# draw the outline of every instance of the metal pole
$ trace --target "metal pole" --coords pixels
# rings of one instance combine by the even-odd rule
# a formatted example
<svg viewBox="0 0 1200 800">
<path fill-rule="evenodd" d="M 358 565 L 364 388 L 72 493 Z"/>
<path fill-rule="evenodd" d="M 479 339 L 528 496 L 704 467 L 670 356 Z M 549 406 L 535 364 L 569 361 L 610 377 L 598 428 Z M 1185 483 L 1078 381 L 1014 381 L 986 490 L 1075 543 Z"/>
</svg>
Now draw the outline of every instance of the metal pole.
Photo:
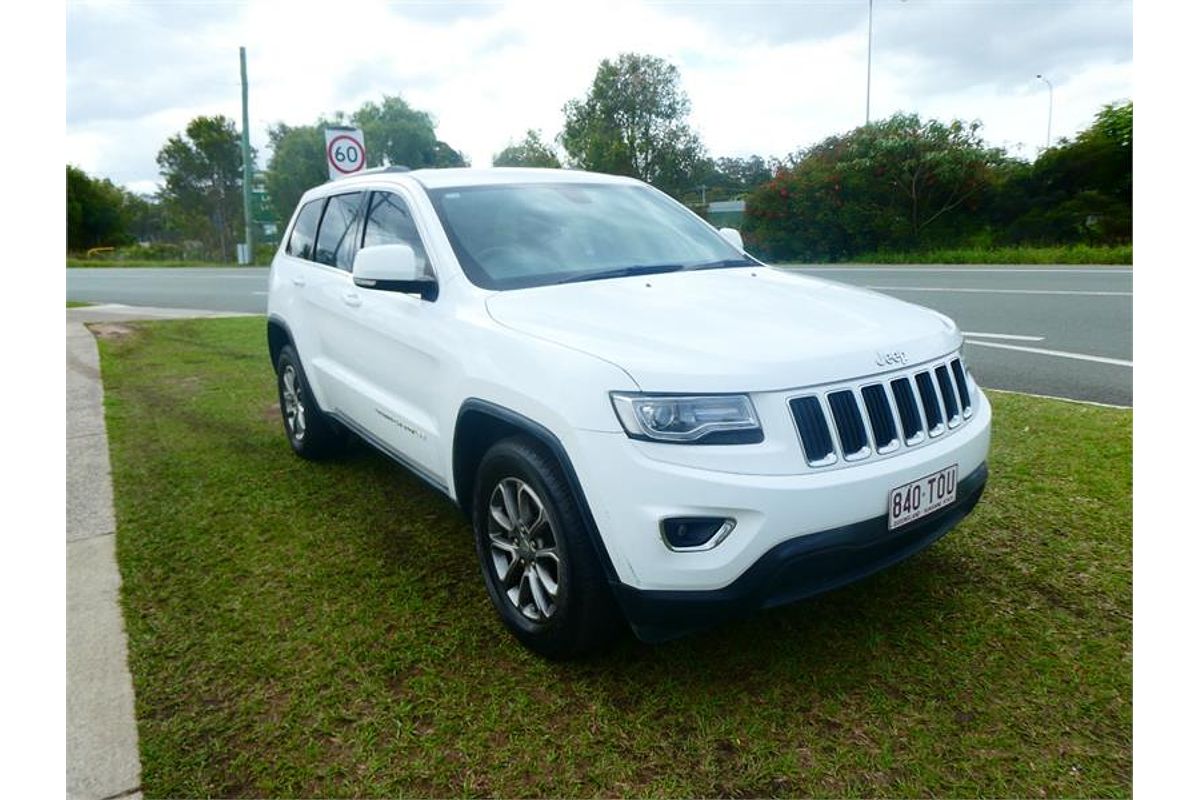
<svg viewBox="0 0 1200 800">
<path fill-rule="evenodd" d="M 866 123 L 869 124 L 870 120 L 871 69 L 872 47 L 873 19 L 873 0 L 868 0 L 868 53 L 867 70 L 866 93 Z"/>
<path fill-rule="evenodd" d="M 242 130 L 241 143 L 243 159 L 243 189 L 245 232 L 245 239 L 247 250 L 247 263 L 253 263 L 254 257 L 252 194 L 253 168 L 249 138 L 248 95 L 248 88 L 245 47 L 239 47 L 240 55 L 242 97 Z"/>
<path fill-rule="evenodd" d="M 1048 86 L 1049 102 L 1046 141 L 1046 149 L 1048 150 L 1051 146 L 1052 112 L 1053 114 L 1053 86 L 1051 82 L 1039 73 L 1036 77 L 1044 82 Z"/>
</svg>

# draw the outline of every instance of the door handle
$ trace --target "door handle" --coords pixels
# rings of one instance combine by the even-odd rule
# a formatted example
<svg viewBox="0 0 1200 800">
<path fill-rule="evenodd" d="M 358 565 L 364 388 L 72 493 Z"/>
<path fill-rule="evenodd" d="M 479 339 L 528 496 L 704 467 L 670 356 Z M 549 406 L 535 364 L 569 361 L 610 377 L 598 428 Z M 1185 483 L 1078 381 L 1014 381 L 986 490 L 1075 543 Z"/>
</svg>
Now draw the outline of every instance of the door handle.
<svg viewBox="0 0 1200 800">
<path fill-rule="evenodd" d="M 343 302 L 347 305 L 353 307 L 358 307 L 362 305 L 362 300 L 359 294 L 353 291 L 345 291 L 342 296 Z"/>
<path fill-rule="evenodd" d="M 295 287 L 304 287 L 306 284 L 305 278 L 297 276 L 298 277 L 292 277 L 291 281 Z"/>
</svg>

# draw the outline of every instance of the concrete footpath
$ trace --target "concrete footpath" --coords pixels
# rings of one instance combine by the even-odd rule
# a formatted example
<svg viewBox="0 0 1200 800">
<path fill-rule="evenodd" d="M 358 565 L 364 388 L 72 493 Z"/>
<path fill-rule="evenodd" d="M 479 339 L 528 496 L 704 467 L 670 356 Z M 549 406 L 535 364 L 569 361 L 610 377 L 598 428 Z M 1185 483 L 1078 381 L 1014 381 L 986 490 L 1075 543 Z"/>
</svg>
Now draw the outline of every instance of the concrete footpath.
<svg viewBox="0 0 1200 800">
<path fill-rule="evenodd" d="M 127 663 L 126 637 L 119 602 L 120 578 L 115 555 L 115 519 L 98 352 L 95 339 L 84 323 L 234 315 L 207 311 L 104 305 L 66 310 L 66 445 L 67 721 L 67 797 L 82 800 L 140 798 L 140 765 L 132 683 Z"/>
</svg>

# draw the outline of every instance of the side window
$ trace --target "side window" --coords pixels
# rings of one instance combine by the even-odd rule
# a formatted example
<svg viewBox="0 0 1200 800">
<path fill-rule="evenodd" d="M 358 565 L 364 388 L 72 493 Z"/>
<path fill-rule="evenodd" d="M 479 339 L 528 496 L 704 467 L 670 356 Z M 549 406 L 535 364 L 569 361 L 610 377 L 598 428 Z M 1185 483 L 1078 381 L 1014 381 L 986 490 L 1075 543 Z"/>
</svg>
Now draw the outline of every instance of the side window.
<svg viewBox="0 0 1200 800">
<path fill-rule="evenodd" d="M 361 193 L 330 196 L 316 239 L 314 260 L 320 263 L 350 271 L 353 261 L 358 214 L 361 204 Z"/>
<path fill-rule="evenodd" d="M 377 191 L 372 193 L 364 228 L 363 247 L 391 244 L 407 244 L 412 248 L 416 256 L 416 262 L 422 273 L 431 274 L 426 253 L 409 209 L 403 198 L 395 194 Z"/>
<path fill-rule="evenodd" d="M 296 222 L 290 235 L 286 251 L 288 255 L 303 259 L 312 260 L 317 228 L 324 199 L 311 201 L 303 206 L 297 216 Z"/>
</svg>

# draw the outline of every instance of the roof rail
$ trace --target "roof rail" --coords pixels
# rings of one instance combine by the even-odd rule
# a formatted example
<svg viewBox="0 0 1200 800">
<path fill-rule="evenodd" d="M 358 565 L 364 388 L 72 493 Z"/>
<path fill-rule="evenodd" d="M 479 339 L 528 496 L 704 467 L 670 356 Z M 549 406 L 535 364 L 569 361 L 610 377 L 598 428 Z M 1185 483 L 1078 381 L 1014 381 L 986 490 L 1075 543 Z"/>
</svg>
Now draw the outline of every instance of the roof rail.
<svg viewBox="0 0 1200 800">
<path fill-rule="evenodd" d="M 371 168 L 367 168 L 344 177 L 352 177 L 356 175 L 394 173 L 406 173 L 411 171 L 410 167 L 403 165 L 390 165 Z M 326 183 L 338 180 L 338 178 L 330 178 Z"/>
<path fill-rule="evenodd" d="M 378 167 L 365 169 L 359 174 L 368 173 L 399 173 L 410 172 L 411 170 L 408 166 L 402 165 L 389 165 Z"/>
</svg>

